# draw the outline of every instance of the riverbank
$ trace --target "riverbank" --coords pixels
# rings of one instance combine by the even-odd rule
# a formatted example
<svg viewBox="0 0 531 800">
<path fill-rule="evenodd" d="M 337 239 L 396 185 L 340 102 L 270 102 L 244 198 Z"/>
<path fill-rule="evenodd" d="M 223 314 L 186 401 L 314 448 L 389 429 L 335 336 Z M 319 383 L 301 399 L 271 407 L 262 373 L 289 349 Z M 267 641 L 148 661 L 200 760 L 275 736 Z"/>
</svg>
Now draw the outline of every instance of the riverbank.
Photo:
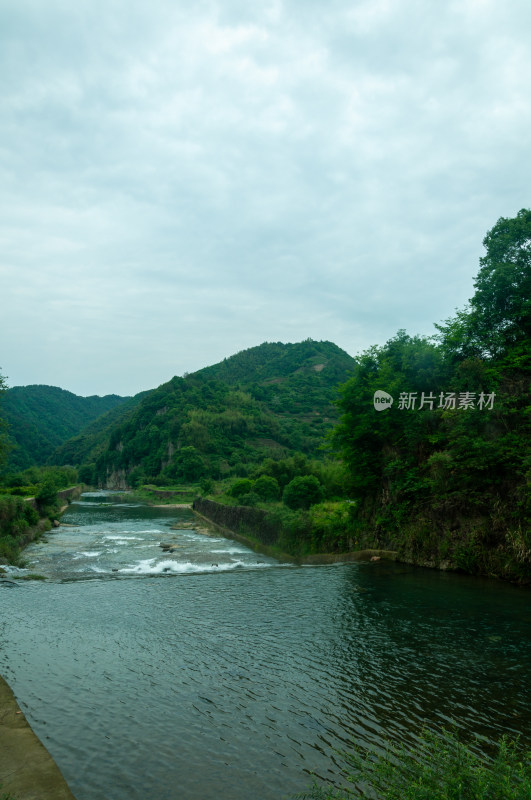
<svg viewBox="0 0 531 800">
<path fill-rule="evenodd" d="M 423 536 L 410 524 L 404 523 L 401 537 L 388 540 L 370 532 L 357 531 L 354 535 L 348 525 L 348 513 L 337 504 L 313 505 L 308 512 L 291 512 L 275 508 L 269 509 L 228 504 L 198 497 L 193 504 L 194 511 L 219 528 L 224 534 L 238 539 L 254 549 L 277 558 L 303 564 L 324 564 L 368 560 L 377 557 L 446 572 L 457 572 L 503 580 L 523 586 L 531 584 L 531 571 L 517 570 L 512 563 L 506 550 L 484 550 L 484 559 L 492 558 L 491 568 L 478 569 L 472 558 L 467 561 L 456 557 L 459 546 L 463 547 L 467 537 L 454 536 L 454 548 L 442 548 L 446 540 L 441 532 L 434 529 Z M 475 553 L 480 545 L 475 542 Z"/>
<path fill-rule="evenodd" d="M 54 503 L 44 509 L 40 507 L 36 497 L 28 497 L 24 498 L 12 495 L 0 495 L 0 572 L 3 565 L 20 565 L 21 553 L 25 547 L 58 525 L 57 519 L 66 509 L 72 500 L 80 496 L 83 489 L 83 485 L 76 485 L 56 493 Z"/>
<path fill-rule="evenodd" d="M 53 758 L 31 728 L 19 706 L 8 684 L 0 676 L 0 794 L 8 793 L 18 800 L 76 800 Z"/>
<path fill-rule="evenodd" d="M 234 513 L 236 508 L 241 512 L 256 510 L 243 507 L 226 506 L 209 501 L 196 500 L 192 506 L 195 514 L 224 535 L 250 547 L 254 551 L 284 561 L 300 564 L 311 565 L 323 565 L 337 563 L 357 562 L 383 559 L 397 561 L 397 555 L 395 551 L 380 549 L 371 549 L 355 550 L 338 553 L 315 553 L 303 555 L 295 555 L 285 552 L 273 543 L 267 544 L 247 529 L 247 525 L 257 524 L 258 519 L 254 513 L 249 521 L 245 513 Z M 240 526 L 239 532 L 221 523 L 224 517 Z M 260 534 L 261 528 L 259 523 L 256 529 Z M 225 509 L 230 509 L 232 513 L 226 514 Z M 241 526 L 246 530 L 241 532 Z"/>
</svg>

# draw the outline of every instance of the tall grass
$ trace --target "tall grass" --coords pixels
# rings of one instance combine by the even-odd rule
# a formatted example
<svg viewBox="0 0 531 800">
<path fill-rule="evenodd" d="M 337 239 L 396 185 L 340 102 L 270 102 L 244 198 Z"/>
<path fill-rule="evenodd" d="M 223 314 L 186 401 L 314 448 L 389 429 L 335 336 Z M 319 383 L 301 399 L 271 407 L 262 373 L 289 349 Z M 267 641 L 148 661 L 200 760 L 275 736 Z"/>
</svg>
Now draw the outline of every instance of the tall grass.
<svg viewBox="0 0 531 800">
<path fill-rule="evenodd" d="M 300 800 L 345 800 L 358 797 L 374 800 L 531 800 L 531 751 L 526 751 L 518 741 L 503 736 L 497 746 L 496 753 L 491 757 L 474 752 L 459 741 L 456 732 L 444 730 L 439 734 L 424 730 L 416 747 L 388 745 L 384 754 L 379 756 L 359 748 L 345 755 L 348 763 L 346 778 L 350 786 L 343 789 L 332 789 L 315 786 L 309 791 L 298 796 Z"/>
</svg>

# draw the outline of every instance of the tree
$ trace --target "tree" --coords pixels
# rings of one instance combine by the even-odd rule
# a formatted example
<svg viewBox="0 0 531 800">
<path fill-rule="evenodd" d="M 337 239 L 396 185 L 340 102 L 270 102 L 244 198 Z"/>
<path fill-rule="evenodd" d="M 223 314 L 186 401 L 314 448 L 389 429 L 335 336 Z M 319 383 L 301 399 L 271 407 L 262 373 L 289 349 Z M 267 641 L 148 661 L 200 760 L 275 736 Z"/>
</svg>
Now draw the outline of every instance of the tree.
<svg viewBox="0 0 531 800">
<path fill-rule="evenodd" d="M 530 436 L 529 373 L 531 232 L 531 212 L 522 210 L 514 220 L 500 220 L 484 239 L 486 250 L 475 284 L 477 290 L 468 307 L 441 327 L 437 342 L 400 332 L 382 347 L 372 347 L 359 357 L 351 379 L 340 388 L 341 418 L 332 438 L 349 472 L 350 519 L 353 530 L 374 536 L 371 540 L 434 558 L 448 558 L 467 572 L 520 576 L 528 574 L 531 549 L 528 502 L 529 454 L 525 446 Z M 395 402 L 378 413 L 372 402 L 378 389 L 391 395 Z M 492 397 L 491 405 L 485 405 L 485 397 Z M 426 396 L 433 399 L 433 404 L 424 403 Z"/>
<path fill-rule="evenodd" d="M 506 353 L 508 349 L 519 345 L 525 348 L 531 336 L 531 210 L 521 209 L 515 218 L 500 218 L 496 224 L 486 235 L 483 241 L 486 253 L 480 260 L 480 268 L 474 284 L 476 290 L 468 306 L 442 325 L 436 325 L 440 332 L 439 338 L 449 355 L 460 358 L 473 356 L 496 358 Z"/>
<path fill-rule="evenodd" d="M 334 431 L 333 440 L 350 472 L 350 493 L 352 498 L 363 498 L 389 482 L 386 473 L 389 469 L 406 471 L 409 484 L 418 470 L 418 465 L 434 431 L 435 417 L 428 407 L 419 409 L 423 391 L 437 396 L 439 392 L 447 389 L 447 378 L 441 350 L 424 338 L 417 336 L 411 337 L 402 330 L 382 347 L 373 347 L 360 355 L 352 378 L 340 388 L 339 405 L 343 413 L 339 424 Z M 373 403 L 374 393 L 382 389 L 394 398 L 394 405 L 380 414 L 375 411 Z M 416 410 L 399 410 L 399 399 L 402 392 L 415 398 Z"/>
<path fill-rule="evenodd" d="M 323 498 L 323 492 L 322 487 L 318 479 L 313 475 L 297 476 L 285 487 L 282 498 L 285 505 L 292 509 L 307 509 L 312 505 L 320 502 Z"/>
<path fill-rule="evenodd" d="M 242 496 L 251 492 L 253 488 L 253 482 L 247 478 L 243 478 L 233 483 L 228 492 L 232 497 L 239 498 Z"/>
<path fill-rule="evenodd" d="M 38 506 L 42 513 L 52 513 L 57 502 L 57 487 L 55 482 L 51 476 L 46 478 L 42 483 L 36 496 L 36 501 Z"/>
<path fill-rule="evenodd" d="M 473 322 L 481 338 L 492 355 L 519 341 L 529 340 L 531 333 L 531 210 L 522 209 L 514 219 L 500 218 L 496 224 L 487 234 L 483 242 L 487 252 L 480 260 L 481 267 L 475 282 L 476 293 L 471 301 Z"/>
<path fill-rule="evenodd" d="M 197 481 L 205 473 L 205 465 L 202 458 L 194 446 L 187 446 L 181 448 L 176 455 L 173 462 L 166 471 L 173 477 L 184 480 L 187 483 L 192 483 Z"/>
<path fill-rule="evenodd" d="M 278 500 L 280 496 L 280 488 L 278 482 L 274 477 L 267 475 L 262 475 L 255 481 L 253 489 L 256 494 L 262 499 L 266 501 L 271 501 Z"/>
</svg>

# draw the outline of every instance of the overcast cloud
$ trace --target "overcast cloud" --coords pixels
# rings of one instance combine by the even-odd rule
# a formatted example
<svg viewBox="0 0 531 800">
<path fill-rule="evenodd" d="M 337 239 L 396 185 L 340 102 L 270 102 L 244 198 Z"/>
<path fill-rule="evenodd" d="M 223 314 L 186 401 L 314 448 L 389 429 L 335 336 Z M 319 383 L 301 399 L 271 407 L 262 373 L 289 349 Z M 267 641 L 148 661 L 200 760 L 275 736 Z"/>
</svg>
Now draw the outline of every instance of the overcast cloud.
<svg viewBox="0 0 531 800">
<path fill-rule="evenodd" d="M 161 0 L 2 0 L 0 7 L 0 258 L 0 368 L 11 386 L 41 383 L 60 386 L 78 394 L 132 394 L 265 341 L 331 340 L 353 355 L 394 335 L 399 328 L 426 335 L 471 297 L 484 235 L 498 219 L 530 206 L 531 4 L 526 0 L 349 0 L 179 1 Z"/>
</svg>

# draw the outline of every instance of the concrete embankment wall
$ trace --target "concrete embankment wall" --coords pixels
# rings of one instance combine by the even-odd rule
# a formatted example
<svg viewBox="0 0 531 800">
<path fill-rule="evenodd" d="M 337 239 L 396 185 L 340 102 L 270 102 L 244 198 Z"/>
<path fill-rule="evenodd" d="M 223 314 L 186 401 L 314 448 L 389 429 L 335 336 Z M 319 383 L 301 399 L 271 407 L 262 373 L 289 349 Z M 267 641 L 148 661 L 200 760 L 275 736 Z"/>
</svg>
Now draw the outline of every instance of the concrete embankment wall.
<svg viewBox="0 0 531 800">
<path fill-rule="evenodd" d="M 242 506 L 229 506 L 204 499 L 196 499 L 193 504 L 193 509 L 217 525 L 233 533 L 251 536 L 263 545 L 269 546 L 277 544 L 279 532 L 277 526 L 273 524 L 265 510 Z"/>
<path fill-rule="evenodd" d="M 83 485 L 77 485 L 57 492 L 57 496 L 58 500 L 62 505 L 80 496 L 83 490 Z M 37 502 L 35 497 L 28 497 L 30 498 L 25 498 L 25 502 L 30 504 L 36 510 L 38 510 Z"/>
<path fill-rule="evenodd" d="M 342 553 L 318 553 L 297 557 L 273 549 L 279 540 L 280 532 L 277 525 L 271 518 L 265 510 L 242 506 L 229 506 L 204 499 L 196 499 L 193 504 L 194 511 L 217 526 L 221 531 L 247 544 L 252 548 L 284 560 L 289 560 L 304 564 L 328 564 L 349 561 L 358 561 L 369 560 L 376 557 L 396 560 L 396 553 L 392 551 L 371 549 L 360 550 Z"/>
<path fill-rule="evenodd" d="M 0 676 L 0 794 L 9 793 L 17 800 L 76 800 L 54 760 L 33 731 L 18 705 L 8 684 Z"/>
<path fill-rule="evenodd" d="M 57 494 L 58 500 L 66 501 L 67 502 L 77 498 L 80 496 L 83 490 L 83 485 L 77 485 L 64 490 L 59 491 Z"/>
</svg>

